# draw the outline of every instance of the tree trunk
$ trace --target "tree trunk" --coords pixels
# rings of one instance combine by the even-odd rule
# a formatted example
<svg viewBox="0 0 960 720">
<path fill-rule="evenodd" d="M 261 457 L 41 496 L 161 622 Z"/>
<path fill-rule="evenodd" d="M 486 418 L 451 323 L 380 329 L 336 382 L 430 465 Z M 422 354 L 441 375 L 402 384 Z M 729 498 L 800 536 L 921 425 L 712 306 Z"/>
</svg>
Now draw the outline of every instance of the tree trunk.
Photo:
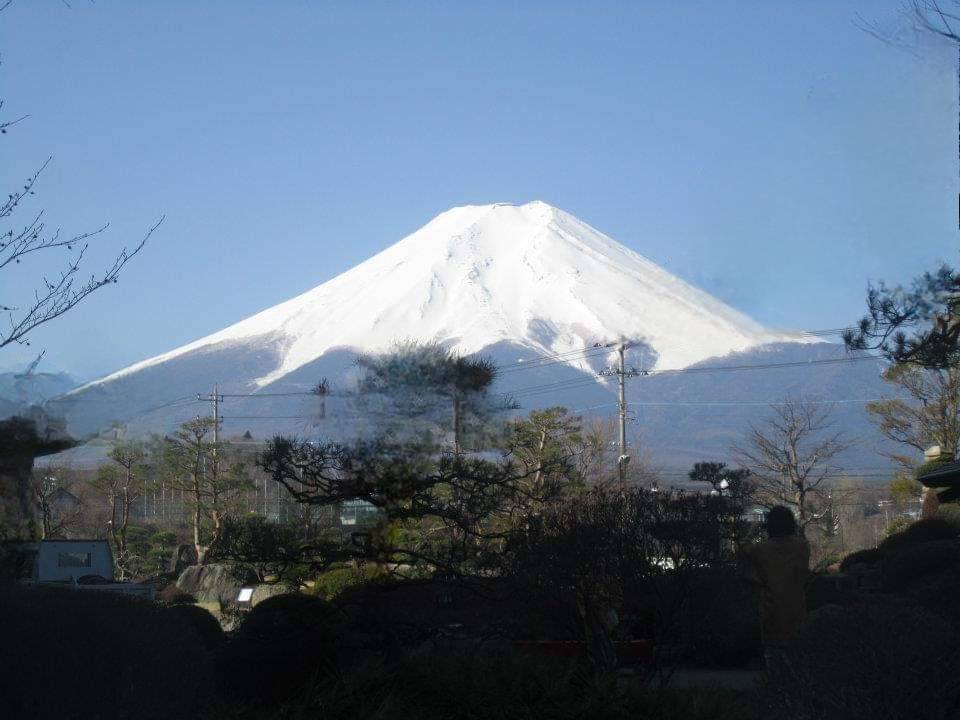
<svg viewBox="0 0 960 720">
<path fill-rule="evenodd" d="M 538 467 L 534 477 L 534 492 L 538 491 L 541 489 L 543 481 L 543 453 L 545 446 L 547 432 L 545 428 L 542 429 L 538 449 Z"/>
<path fill-rule="evenodd" d="M 461 452 L 460 441 L 460 422 L 461 408 L 459 396 L 454 396 L 453 415 L 453 446 L 454 454 L 458 456 Z"/>
<path fill-rule="evenodd" d="M 129 522 L 129 510 L 130 506 L 129 487 L 125 486 L 123 490 L 123 504 L 121 510 L 121 522 L 120 526 L 118 547 L 120 557 L 123 558 L 123 565 L 121 568 L 121 579 L 126 579 L 127 571 L 126 567 L 127 559 L 127 530 Z"/>
<path fill-rule="evenodd" d="M 199 565 L 205 564 L 205 549 L 201 543 L 202 508 L 201 507 L 201 494 L 199 485 L 199 481 L 196 474 L 194 474 L 193 482 L 195 506 L 193 521 L 193 529 L 194 543 Z"/>
</svg>

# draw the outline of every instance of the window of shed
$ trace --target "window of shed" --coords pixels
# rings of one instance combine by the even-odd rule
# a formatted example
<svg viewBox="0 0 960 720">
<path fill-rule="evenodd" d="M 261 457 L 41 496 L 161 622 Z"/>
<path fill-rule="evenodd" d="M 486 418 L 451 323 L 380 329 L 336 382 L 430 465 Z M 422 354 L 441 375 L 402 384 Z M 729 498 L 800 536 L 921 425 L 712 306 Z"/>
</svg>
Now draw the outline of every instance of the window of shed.
<svg viewBox="0 0 960 720">
<path fill-rule="evenodd" d="M 62 568 L 65 567 L 91 567 L 92 563 L 91 553 L 69 552 L 61 552 L 58 556 L 58 566 Z"/>
</svg>

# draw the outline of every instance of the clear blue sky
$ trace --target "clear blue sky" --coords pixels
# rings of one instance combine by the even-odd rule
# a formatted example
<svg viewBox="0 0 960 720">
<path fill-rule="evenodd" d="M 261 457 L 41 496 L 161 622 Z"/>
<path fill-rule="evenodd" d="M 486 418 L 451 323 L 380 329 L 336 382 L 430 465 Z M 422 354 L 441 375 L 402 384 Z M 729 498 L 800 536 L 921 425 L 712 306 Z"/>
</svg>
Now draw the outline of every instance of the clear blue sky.
<svg viewBox="0 0 960 720">
<path fill-rule="evenodd" d="M 12 188 L 53 154 L 32 207 L 46 209 L 49 222 L 73 233 L 112 223 L 89 258 L 91 269 L 166 213 L 165 225 L 118 283 L 33 336 L 34 347 L 47 349 L 48 365 L 92 376 L 188 342 L 332 278 L 456 204 L 541 199 L 564 209 L 770 326 L 820 329 L 847 324 L 861 314 L 867 279 L 906 280 L 940 260 L 957 261 L 957 101 L 955 51 L 925 40 L 911 53 L 883 44 L 857 28 L 857 15 L 896 30 L 899 0 L 795 2 L 403 2 L 84 1 L 17 0 L 0 17 L 0 86 L 7 116 L 32 115 L 0 140 L 0 173 Z M 4 291 L 23 299 L 43 267 L 28 263 L 0 278 Z M 0 350 L 0 367 L 25 358 L 31 350 Z"/>
</svg>

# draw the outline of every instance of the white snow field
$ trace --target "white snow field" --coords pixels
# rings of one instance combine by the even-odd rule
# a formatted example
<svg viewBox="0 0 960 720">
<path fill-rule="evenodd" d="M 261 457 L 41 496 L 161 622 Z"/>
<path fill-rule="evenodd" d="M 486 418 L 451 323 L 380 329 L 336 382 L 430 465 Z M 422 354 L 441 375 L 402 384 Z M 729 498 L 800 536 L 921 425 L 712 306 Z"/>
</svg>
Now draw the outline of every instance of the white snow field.
<svg viewBox="0 0 960 720">
<path fill-rule="evenodd" d="M 814 337 L 770 331 L 741 313 L 678 278 L 566 212 L 539 201 L 518 205 L 503 203 L 453 208 L 368 260 L 305 293 L 194 342 L 133 365 L 76 389 L 75 394 L 213 345 L 256 345 L 269 336 L 280 348 L 277 367 L 250 380 L 255 388 L 268 385 L 335 348 L 354 348 L 369 352 L 385 350 L 398 340 L 439 341 L 467 355 L 504 340 L 539 353 L 556 354 L 623 339 L 639 340 L 655 351 L 657 369 L 681 368 L 715 357 L 772 343 L 818 342 Z"/>
</svg>

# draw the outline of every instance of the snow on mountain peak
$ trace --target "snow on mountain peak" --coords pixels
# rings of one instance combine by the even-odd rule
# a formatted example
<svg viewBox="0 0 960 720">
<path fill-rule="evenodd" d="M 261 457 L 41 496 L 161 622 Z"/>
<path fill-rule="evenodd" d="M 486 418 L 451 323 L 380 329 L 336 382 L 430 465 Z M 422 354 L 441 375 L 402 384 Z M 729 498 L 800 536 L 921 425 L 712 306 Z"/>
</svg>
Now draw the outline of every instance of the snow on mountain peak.
<svg viewBox="0 0 960 720">
<path fill-rule="evenodd" d="M 538 200 L 521 205 L 504 203 L 456 207 L 440 214 L 417 231 L 346 272 L 301 295 L 259 313 L 211 335 L 103 378 L 100 383 L 224 341 L 242 343 L 262 338 L 278 339 L 282 348 L 280 365 L 256 381 L 261 387 L 306 364 L 331 349 L 347 347 L 368 351 L 384 350 L 400 339 L 444 342 L 463 353 L 473 353 L 500 341 L 509 341 L 541 353 L 559 353 L 625 338 L 640 340 L 657 351 L 657 368 L 676 368 L 766 343 L 805 341 L 802 336 L 767 331 L 745 315 L 702 292 L 567 213 Z"/>
</svg>

